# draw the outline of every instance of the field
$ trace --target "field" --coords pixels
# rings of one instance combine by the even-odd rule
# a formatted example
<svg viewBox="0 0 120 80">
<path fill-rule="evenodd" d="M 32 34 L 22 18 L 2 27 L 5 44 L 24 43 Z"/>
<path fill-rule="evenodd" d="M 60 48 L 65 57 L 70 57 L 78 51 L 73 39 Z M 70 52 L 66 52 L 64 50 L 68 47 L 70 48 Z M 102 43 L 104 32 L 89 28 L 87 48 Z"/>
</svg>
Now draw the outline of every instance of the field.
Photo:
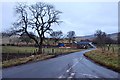
<svg viewBox="0 0 120 80">
<path fill-rule="evenodd" d="M 118 52 L 120 48 L 120 46 L 113 44 L 109 47 L 109 50 L 108 50 L 108 46 L 106 44 L 105 49 L 105 51 L 108 51 L 111 53 L 111 52 L 114 53 L 118 53 Z"/>
<path fill-rule="evenodd" d="M 90 59 L 91 59 L 95 62 L 102 65 L 107 67 L 108 68 L 112 69 L 116 71 L 120 71 L 119 61 L 118 52 L 119 47 L 117 45 L 113 45 L 113 47 L 112 45 L 108 51 L 107 46 L 106 49 L 104 52 L 99 48 L 96 50 L 91 51 L 86 53 L 85 56 L 89 58 Z"/>
<path fill-rule="evenodd" d="M 5 67 L 6 67 L 18 65 L 26 63 L 32 61 L 42 60 L 58 56 L 59 55 L 64 55 L 69 53 L 81 51 L 83 49 L 78 49 L 64 48 L 43 48 L 42 51 L 43 49 L 43 54 L 35 55 L 33 57 L 33 53 L 34 54 L 37 52 L 38 48 L 34 47 L 24 47 L 10 46 L 2 46 L 2 63 L 3 61 L 2 66 Z"/>
<path fill-rule="evenodd" d="M 2 46 L 2 53 L 34 53 L 34 51 L 38 48 L 34 47 L 23 47 L 11 46 Z"/>
<path fill-rule="evenodd" d="M 2 46 L 2 52 L 3 54 L 7 53 L 18 54 L 18 53 L 23 54 L 33 53 L 37 52 L 38 48 L 34 47 L 24 47 L 10 46 Z M 52 53 L 50 54 L 57 53 L 55 54 L 59 53 L 58 54 L 60 53 L 73 52 L 77 50 L 78 51 L 81 49 L 77 49 L 65 48 L 44 48 L 42 49 L 44 53 Z"/>
</svg>

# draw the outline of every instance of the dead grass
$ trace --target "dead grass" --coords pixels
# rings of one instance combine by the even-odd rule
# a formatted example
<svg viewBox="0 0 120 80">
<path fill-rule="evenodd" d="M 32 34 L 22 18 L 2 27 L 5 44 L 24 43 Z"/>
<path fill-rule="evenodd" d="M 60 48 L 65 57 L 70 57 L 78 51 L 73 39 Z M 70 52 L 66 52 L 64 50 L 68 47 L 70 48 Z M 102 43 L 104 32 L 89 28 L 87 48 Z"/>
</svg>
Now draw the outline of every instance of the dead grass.
<svg viewBox="0 0 120 80">
<path fill-rule="evenodd" d="M 95 62 L 100 64 L 104 66 L 106 66 L 106 67 L 119 72 L 120 70 L 119 61 L 118 54 L 113 53 L 109 51 L 102 52 L 102 50 L 100 49 L 96 49 L 98 50 L 95 50 L 88 52 L 85 54 L 84 55 L 89 58 L 93 60 Z"/>
<path fill-rule="evenodd" d="M 15 66 L 22 64 L 24 64 L 30 62 L 36 61 L 43 60 L 55 57 L 60 55 L 64 55 L 69 53 L 81 51 L 80 49 L 73 49 L 69 50 L 67 49 L 62 51 L 65 51 L 61 53 L 58 52 L 57 54 L 53 54 L 49 53 L 51 54 L 47 54 L 33 55 L 28 57 L 13 59 L 5 61 L 2 62 L 2 67 L 4 68 L 8 67 Z"/>
<path fill-rule="evenodd" d="M 2 67 L 4 68 L 12 66 L 17 66 L 18 65 L 27 63 L 33 61 L 44 60 L 55 56 L 53 55 L 47 55 L 39 54 L 41 55 L 37 55 L 33 56 L 35 55 L 23 58 L 13 59 L 5 61 L 2 62 Z"/>
</svg>

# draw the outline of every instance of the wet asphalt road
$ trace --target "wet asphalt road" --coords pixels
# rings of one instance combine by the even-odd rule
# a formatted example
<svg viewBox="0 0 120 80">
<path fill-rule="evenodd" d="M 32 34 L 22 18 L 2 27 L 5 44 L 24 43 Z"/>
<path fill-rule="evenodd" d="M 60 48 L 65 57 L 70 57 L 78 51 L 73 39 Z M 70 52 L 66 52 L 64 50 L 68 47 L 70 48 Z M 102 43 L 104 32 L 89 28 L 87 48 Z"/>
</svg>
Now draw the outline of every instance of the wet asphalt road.
<svg viewBox="0 0 120 80">
<path fill-rule="evenodd" d="M 90 50 L 86 50 L 79 52 L 77 52 L 62 56 L 46 60 L 32 63 L 26 64 L 19 66 L 8 68 L 2 70 L 2 77 L 5 78 L 118 78 L 118 73 L 106 68 L 96 64 L 87 59 L 83 56 L 84 53 L 94 49 L 88 49 Z"/>
</svg>

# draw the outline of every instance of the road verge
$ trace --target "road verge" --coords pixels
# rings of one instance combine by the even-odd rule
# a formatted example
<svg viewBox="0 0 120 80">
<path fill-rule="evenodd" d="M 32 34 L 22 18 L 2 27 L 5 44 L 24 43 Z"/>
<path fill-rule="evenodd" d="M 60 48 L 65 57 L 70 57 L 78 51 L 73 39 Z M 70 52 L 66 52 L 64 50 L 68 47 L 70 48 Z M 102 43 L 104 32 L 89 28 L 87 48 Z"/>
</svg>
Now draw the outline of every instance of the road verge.
<svg viewBox="0 0 120 80">
<path fill-rule="evenodd" d="M 84 56 L 96 63 L 106 67 L 107 68 L 111 69 L 115 71 L 120 72 L 120 68 L 118 58 L 118 54 L 113 53 L 105 51 L 106 52 L 102 52 L 102 50 L 100 49 L 95 49 L 97 50 L 93 50 L 89 52 L 86 52 L 84 55 Z"/>
<path fill-rule="evenodd" d="M 22 58 L 11 59 L 6 61 L 3 61 L 2 63 L 2 67 L 5 68 L 14 66 L 18 66 L 19 65 L 28 63 L 38 61 L 44 60 L 56 57 L 61 55 L 65 55 L 71 53 L 81 51 L 80 49 L 76 49 L 76 50 L 67 51 L 62 53 L 54 54 L 44 54 L 34 55 Z"/>
</svg>

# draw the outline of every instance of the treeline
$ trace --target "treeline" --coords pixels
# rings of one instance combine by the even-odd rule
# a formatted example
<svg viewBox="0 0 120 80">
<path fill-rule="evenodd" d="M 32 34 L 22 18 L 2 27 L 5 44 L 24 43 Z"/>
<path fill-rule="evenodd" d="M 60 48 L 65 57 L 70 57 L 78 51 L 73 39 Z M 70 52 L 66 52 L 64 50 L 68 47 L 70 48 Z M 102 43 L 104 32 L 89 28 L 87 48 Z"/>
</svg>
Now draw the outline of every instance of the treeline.
<svg viewBox="0 0 120 80">
<path fill-rule="evenodd" d="M 60 31 L 52 31 L 49 33 L 49 37 L 45 37 L 43 43 L 43 47 L 45 45 L 49 46 L 50 44 L 51 46 L 54 45 L 55 46 L 59 44 L 57 43 L 73 43 L 75 40 L 75 31 L 69 31 L 65 34 L 63 34 L 63 32 L 59 30 Z M 15 33 L 16 34 L 10 35 L 11 34 L 14 32 L 7 31 L 9 32 L 2 32 L 2 37 L 5 38 L 7 37 L 9 40 L 8 39 L 9 43 L 5 44 L 7 43 L 3 44 L 5 43 L 1 44 L 4 46 L 6 45 L 9 46 L 36 46 L 36 45 L 34 41 L 34 40 L 31 39 L 26 33 L 18 34 Z M 34 37 L 39 40 L 39 37 L 33 33 L 31 32 L 29 32 L 29 35 Z M 15 36 L 16 35 L 19 37 L 12 38 L 12 36 Z"/>
<path fill-rule="evenodd" d="M 120 34 L 119 32 L 116 40 L 111 38 L 111 37 L 107 35 L 109 34 L 105 34 L 107 33 L 100 31 L 102 30 L 97 30 L 95 34 L 95 39 L 93 41 L 94 44 L 96 44 L 96 46 L 101 48 L 103 52 L 104 51 L 105 51 L 106 46 L 108 50 L 109 50 L 112 45 L 116 44 L 120 44 Z M 114 47 L 113 50 L 114 52 Z"/>
<path fill-rule="evenodd" d="M 98 44 L 100 46 L 106 44 L 120 44 L 120 34 L 119 32 L 116 39 L 111 38 L 109 35 L 104 32 L 100 31 L 102 30 L 97 30 L 95 34 L 94 33 L 95 38 L 93 39 L 93 43 Z"/>
</svg>

